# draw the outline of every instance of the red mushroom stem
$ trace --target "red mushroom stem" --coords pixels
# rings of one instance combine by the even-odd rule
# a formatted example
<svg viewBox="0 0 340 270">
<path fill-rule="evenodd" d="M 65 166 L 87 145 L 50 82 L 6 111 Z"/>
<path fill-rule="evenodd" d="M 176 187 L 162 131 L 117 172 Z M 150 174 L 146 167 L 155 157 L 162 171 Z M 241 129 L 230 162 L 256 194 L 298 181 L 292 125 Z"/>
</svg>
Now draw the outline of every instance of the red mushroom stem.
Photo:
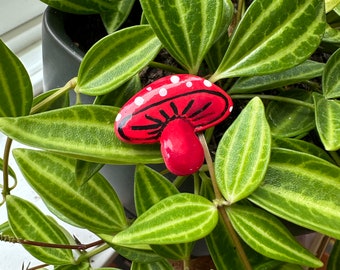
<svg viewBox="0 0 340 270">
<path fill-rule="evenodd" d="M 168 169 L 175 174 L 180 176 L 183 175 L 188 175 L 193 173 L 197 171 L 202 165 L 204 161 L 204 152 L 201 143 L 198 138 L 194 131 L 194 127 L 187 121 L 181 118 L 170 121 L 163 131 L 160 139 L 162 156 Z"/>
</svg>

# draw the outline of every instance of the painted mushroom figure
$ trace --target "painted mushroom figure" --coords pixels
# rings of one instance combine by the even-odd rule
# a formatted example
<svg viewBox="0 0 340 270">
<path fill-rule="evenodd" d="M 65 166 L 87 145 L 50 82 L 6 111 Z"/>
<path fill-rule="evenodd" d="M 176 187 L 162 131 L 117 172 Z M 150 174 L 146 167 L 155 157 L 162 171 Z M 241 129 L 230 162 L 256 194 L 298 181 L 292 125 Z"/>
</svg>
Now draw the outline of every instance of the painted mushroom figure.
<svg viewBox="0 0 340 270">
<path fill-rule="evenodd" d="M 216 125 L 228 117 L 233 107 L 233 103 L 230 97 L 225 91 L 209 81 L 200 77 L 188 74 L 178 74 L 164 77 L 155 81 L 144 88 L 131 98 L 121 109 L 116 118 L 115 125 L 115 132 L 119 139 L 127 143 L 140 144 L 150 144 L 160 142 L 161 146 L 161 151 L 165 164 L 169 171 L 177 175 L 187 175 L 195 173 L 202 165 L 204 161 L 204 153 L 203 148 L 196 134 Z"/>
</svg>

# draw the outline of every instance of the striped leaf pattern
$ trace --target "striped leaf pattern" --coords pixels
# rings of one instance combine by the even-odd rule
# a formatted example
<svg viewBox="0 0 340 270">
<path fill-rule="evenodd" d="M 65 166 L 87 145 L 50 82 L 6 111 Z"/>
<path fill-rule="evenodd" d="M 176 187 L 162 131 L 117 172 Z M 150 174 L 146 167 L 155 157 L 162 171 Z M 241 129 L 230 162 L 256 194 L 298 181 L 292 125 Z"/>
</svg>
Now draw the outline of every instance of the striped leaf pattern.
<svg viewBox="0 0 340 270">
<path fill-rule="evenodd" d="M 178 194 L 179 192 L 171 182 L 166 178 L 157 172 L 148 167 L 144 165 L 137 165 L 135 175 L 135 180 L 134 195 L 136 206 L 136 211 L 138 216 L 139 216 L 146 211 L 151 207 L 160 201 L 172 195 Z M 193 243 L 181 243 L 183 244 L 161 245 L 151 245 L 151 248 L 158 254 L 166 258 L 170 259 L 179 260 L 189 258 L 193 247 Z"/>
<path fill-rule="evenodd" d="M 157 262 L 143 263 L 133 262 L 131 266 L 131 270 L 173 270 L 173 268 L 167 260 L 163 259 L 164 260 L 156 261 Z"/>
<path fill-rule="evenodd" d="M 196 74 L 205 55 L 216 39 L 220 35 L 222 19 L 222 15 L 228 6 L 221 0 L 197 0 L 193 1 L 181 0 L 170 1 L 156 0 L 140 0 L 141 4 L 146 17 L 152 28 L 164 46 L 176 60 L 180 63 L 192 74 Z"/>
<path fill-rule="evenodd" d="M 79 68 L 77 85 L 75 90 L 80 93 L 94 96 L 105 94 L 115 89 L 130 79 L 150 62 L 158 53 L 161 47 L 161 43 L 153 32 L 152 28 L 148 25 L 139 25 L 123 29 L 116 32 L 103 38 L 90 48 L 84 57 Z"/>
<path fill-rule="evenodd" d="M 0 90 L 0 117 L 12 116 L 13 117 L 25 115 L 29 114 L 32 105 L 33 95 L 33 91 L 31 82 L 28 74 L 25 68 L 16 55 L 14 55 L 6 45 L 0 40 Z"/>
<path fill-rule="evenodd" d="M 340 168 L 324 160 L 305 153 L 275 147 L 272 151 L 271 160 L 263 183 L 249 197 L 250 200 L 263 208 L 276 215 L 304 227 L 317 231 L 335 238 L 340 239 L 340 177 Z"/>
<path fill-rule="evenodd" d="M 236 82 L 228 92 L 229 94 L 246 93 L 251 93 L 278 88 L 311 79 L 317 77 L 321 76 L 323 72 L 325 64 L 309 60 L 307 60 L 301 64 L 287 70 L 271 74 L 259 76 L 243 77 L 239 78 Z"/>
<path fill-rule="evenodd" d="M 141 244 L 174 244 L 191 242 L 202 238 L 211 232 L 217 224 L 218 218 L 218 212 L 213 203 L 201 196 L 187 193 L 181 193 L 166 198 L 161 201 L 149 209 L 136 219 L 134 223 L 130 227 L 114 236 L 111 241 L 114 244 L 131 246 Z"/>
<path fill-rule="evenodd" d="M 110 5 L 112 9 L 106 12 L 100 12 L 101 17 L 103 22 L 106 29 L 109 34 L 112 33 L 119 28 L 128 16 L 134 4 L 134 0 L 121 0 L 119 1 L 113 1 L 115 2 Z"/>
<path fill-rule="evenodd" d="M 23 239 L 34 241 L 58 244 L 69 244 L 69 243 L 61 228 L 53 221 L 42 213 L 38 208 L 31 203 L 21 198 L 9 194 L 6 198 L 6 202 L 9 222 L 12 230 L 16 237 Z M 45 263 L 57 265 L 74 263 L 73 255 L 71 250 L 40 247 L 36 246 L 24 245 L 25 249 L 31 253 L 34 256 Z"/>
<path fill-rule="evenodd" d="M 120 4 L 120 2 L 127 2 L 124 0 L 62 0 L 64 1 L 56 0 L 40 0 L 43 2 L 52 7 L 66 12 L 80 14 L 89 14 L 106 12 L 110 10 L 115 10 L 116 6 Z M 131 1 L 133 0 L 129 0 L 127 1 Z"/>
<path fill-rule="evenodd" d="M 39 148 L 56 151 L 62 153 L 91 162 L 102 163 L 124 163 L 128 164 L 135 163 L 162 163 L 163 160 L 160 153 L 158 145 L 132 145 L 121 142 L 115 135 L 113 128 L 114 121 L 119 109 L 111 106 L 93 105 L 79 105 L 29 116 L 13 118 L 0 118 L 0 130 L 10 137 L 24 144 Z"/>
<path fill-rule="evenodd" d="M 234 203 L 246 197 L 254 191 L 261 182 L 265 174 L 266 169 L 269 162 L 271 146 L 271 136 L 269 126 L 266 120 L 263 103 L 259 98 L 254 98 L 248 103 L 246 107 L 225 133 L 220 142 L 216 153 L 215 164 L 215 168 L 218 185 L 225 199 L 230 203 Z"/>
<path fill-rule="evenodd" d="M 334 163 L 334 161 L 325 150 L 312 143 L 302 140 L 291 138 L 290 138 L 273 137 L 273 140 L 272 147 L 280 148 L 284 148 L 310 154 L 323 159 L 329 162 Z"/>
<path fill-rule="evenodd" d="M 314 122 L 315 115 L 313 109 L 305 106 L 301 106 L 281 101 L 271 101 L 267 106 L 266 110 L 266 114 L 271 131 L 272 135 L 280 137 L 296 137 L 302 134 L 306 134 L 315 127 L 315 120 Z M 312 106 L 313 100 L 312 95 L 310 92 L 300 89 L 292 89 L 282 94 L 283 97 L 290 98 L 297 100 L 301 100 L 311 104 Z"/>
<path fill-rule="evenodd" d="M 303 62 L 315 51 L 319 44 L 325 28 L 325 22 L 324 1 L 314 0 L 296 0 L 292 1 L 280 0 L 275 1 L 269 0 L 257 0 L 251 4 L 239 25 L 235 31 L 228 49 L 219 67 L 210 79 L 212 81 L 216 81 L 220 79 L 230 77 L 262 75 L 281 71 L 292 67 Z"/>
<path fill-rule="evenodd" d="M 155 204 L 169 196 L 174 195 L 179 193 L 175 186 L 166 178 L 154 170 L 144 165 L 137 165 L 135 173 L 134 192 L 135 198 L 136 210 L 138 217 L 142 214 Z"/>
<path fill-rule="evenodd" d="M 307 250 L 300 245 L 294 238 L 288 230 L 277 218 L 258 208 L 246 206 L 234 205 L 226 210 L 234 228 L 247 244 L 260 253 L 270 258 L 312 267 L 321 267 L 323 264 Z"/>
<path fill-rule="evenodd" d="M 42 198 L 46 204 L 59 218 L 64 219 L 66 218 L 65 222 L 71 221 L 77 225 L 95 232 L 104 233 L 113 233 L 121 230 L 125 228 L 127 224 L 123 208 L 119 200 L 117 195 L 105 178 L 98 173 L 90 180 L 81 186 L 76 183 L 75 170 L 76 160 L 68 158 L 63 156 L 36 150 L 22 149 L 15 149 L 13 154 L 21 171 L 28 182 Z"/>
<path fill-rule="evenodd" d="M 325 98 L 320 94 L 314 93 L 313 98 L 314 96 L 315 110 L 315 120 L 318 133 L 323 144 L 326 150 L 331 151 L 335 151 L 340 149 L 340 101 L 336 100 L 329 100 Z"/>
<path fill-rule="evenodd" d="M 322 80 L 322 88 L 324 97 L 328 99 L 333 98 L 339 98 L 340 96 L 340 49 L 338 49 L 335 53 L 334 52 L 328 60 L 325 67 Z"/>
</svg>

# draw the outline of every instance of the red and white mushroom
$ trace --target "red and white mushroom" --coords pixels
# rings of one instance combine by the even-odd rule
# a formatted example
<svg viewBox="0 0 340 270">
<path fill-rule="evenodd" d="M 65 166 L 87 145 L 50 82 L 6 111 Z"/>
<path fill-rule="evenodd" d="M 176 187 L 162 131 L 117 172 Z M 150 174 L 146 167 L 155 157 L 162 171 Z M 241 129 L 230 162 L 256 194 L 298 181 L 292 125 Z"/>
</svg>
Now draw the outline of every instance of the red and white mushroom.
<svg viewBox="0 0 340 270">
<path fill-rule="evenodd" d="M 161 152 L 167 167 L 171 172 L 177 175 L 187 175 L 196 172 L 202 165 L 204 161 L 204 154 L 202 146 L 196 134 L 223 121 L 229 115 L 232 110 L 233 103 L 230 97 L 225 91 L 209 81 L 203 78 L 197 76 L 186 74 L 178 74 L 164 77 L 148 85 L 131 98 L 122 108 L 116 118 L 115 125 L 115 132 L 119 139 L 127 143 L 142 144 L 155 143 L 160 142 L 161 146 Z"/>
</svg>

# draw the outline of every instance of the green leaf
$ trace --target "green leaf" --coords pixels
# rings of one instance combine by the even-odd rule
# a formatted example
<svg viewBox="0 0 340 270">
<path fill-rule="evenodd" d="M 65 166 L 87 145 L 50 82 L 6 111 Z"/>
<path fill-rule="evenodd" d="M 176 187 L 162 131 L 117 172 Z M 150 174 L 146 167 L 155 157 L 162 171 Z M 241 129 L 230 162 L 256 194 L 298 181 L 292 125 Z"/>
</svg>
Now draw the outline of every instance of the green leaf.
<svg viewBox="0 0 340 270">
<path fill-rule="evenodd" d="M 340 50 L 339 48 L 336 52 L 331 55 L 326 64 L 323 74 L 322 86 L 324 98 L 339 98 L 340 96 Z"/>
<path fill-rule="evenodd" d="M 17 178 L 15 172 L 9 165 L 8 168 L 8 175 L 11 176 L 15 181 Z M 0 158 L 0 170 L 3 170 L 3 159 Z M 0 183 L 0 187 L 2 187 L 1 185 Z"/>
<path fill-rule="evenodd" d="M 103 164 L 101 164 L 85 161 L 81 160 L 77 160 L 76 162 L 75 169 L 75 181 L 77 182 L 78 186 L 81 186 L 82 185 L 92 178 L 103 166 Z"/>
<path fill-rule="evenodd" d="M 57 88 L 57 89 L 50 90 L 43 93 L 35 97 L 34 96 L 32 107 L 33 107 L 39 104 L 40 105 L 39 112 L 41 112 L 55 109 L 60 108 L 68 107 L 69 105 L 69 92 L 64 93 L 56 99 L 51 102 L 46 102 L 45 99 L 56 93 L 61 88 Z"/>
<path fill-rule="evenodd" d="M 216 225 L 218 218 L 218 212 L 213 203 L 198 195 L 184 193 L 180 193 L 166 198 L 153 206 L 136 219 L 134 223 L 130 227 L 114 236 L 111 242 L 115 244 L 128 246 L 142 244 L 167 244 L 188 243 L 202 238 L 211 232 Z"/>
<path fill-rule="evenodd" d="M 290 138 L 286 138 L 274 137 L 272 142 L 272 147 L 279 148 L 284 148 L 310 154 L 323 159 L 329 162 L 334 163 L 334 160 L 329 156 L 327 152 L 322 149 L 314 144 L 309 142 L 297 139 Z"/>
<path fill-rule="evenodd" d="M 100 13 L 103 12 L 116 9 L 116 6 L 120 4 L 120 2 L 124 2 L 124 0 L 62 0 L 64 1 L 56 0 L 40 0 L 40 1 L 45 3 L 50 6 L 59 10 L 64 11 L 69 13 L 84 14 Z"/>
<path fill-rule="evenodd" d="M 236 82 L 228 92 L 229 94 L 250 93 L 254 93 L 267 90 L 278 88 L 292 84 L 308 80 L 316 77 L 320 77 L 324 69 L 325 64 L 309 60 L 307 60 L 301 64 L 287 70 L 271 74 L 259 76 L 245 77 L 239 78 Z"/>
<path fill-rule="evenodd" d="M 179 192 L 171 182 L 166 178 L 154 170 L 146 166 L 142 165 L 137 165 L 135 174 L 135 178 L 134 195 L 137 215 L 139 216 L 146 211 L 151 207 L 162 200 L 172 195 L 178 194 Z M 151 245 L 151 247 L 155 252 L 163 257 L 170 259 L 179 260 L 186 258 L 189 258 L 193 247 L 193 243 L 181 243 L 183 244 L 161 245 Z"/>
<path fill-rule="evenodd" d="M 328 262 L 327 266 L 327 270 L 337 270 L 337 269 L 340 264 L 340 241 L 336 241 L 332 249 Z"/>
<path fill-rule="evenodd" d="M 151 207 L 163 199 L 172 195 L 178 194 L 179 192 L 173 184 L 166 178 L 154 170 L 144 165 L 137 165 L 135 173 L 134 190 L 135 205 L 137 214 L 139 216 L 149 209 Z"/>
<path fill-rule="evenodd" d="M 268 105 L 266 110 L 266 114 L 271 131 L 272 135 L 280 137 L 294 137 L 305 133 L 309 131 L 315 127 L 314 114 L 314 110 L 308 107 L 298 105 L 289 103 L 284 101 L 271 101 Z M 281 96 L 285 98 L 290 98 L 303 101 L 312 104 L 313 100 L 312 99 L 311 93 L 304 90 L 298 89 L 291 89 L 290 91 L 284 92 Z"/>
<path fill-rule="evenodd" d="M 168 261 L 164 260 L 153 262 L 147 263 L 143 263 L 133 262 L 131 268 L 131 270 L 173 270 L 173 268 Z"/>
<path fill-rule="evenodd" d="M 0 236 L 2 237 L 6 237 L 6 236 L 10 237 L 14 236 L 14 235 L 11 229 L 10 225 L 8 221 L 4 222 L 4 223 L 0 225 Z"/>
<path fill-rule="evenodd" d="M 180 63 L 191 73 L 196 74 L 205 55 L 216 39 L 220 35 L 222 20 L 222 16 L 225 12 L 224 0 L 197 0 L 193 1 L 177 0 L 175 2 L 158 0 L 140 0 L 141 4 L 146 17 L 158 37 L 164 46 L 175 59 Z"/>
<path fill-rule="evenodd" d="M 33 98 L 33 91 L 31 82 L 28 74 L 25 68 L 15 54 L 11 52 L 9 48 L 0 39 L 0 90 L 0 117 L 13 116 L 13 117 L 17 116 L 28 115 L 31 109 L 32 102 Z"/>
<path fill-rule="evenodd" d="M 33 241 L 58 244 L 69 244 L 67 238 L 63 233 L 59 226 L 58 226 L 47 217 L 36 207 L 31 203 L 18 197 L 11 195 L 6 196 L 8 218 L 11 228 L 17 238 Z M 72 264 L 74 261 L 71 250 L 51 248 L 28 245 L 24 245 L 25 249 L 38 259 L 46 263 L 55 265 L 66 264 Z"/>
<path fill-rule="evenodd" d="M 75 265 L 63 265 L 54 267 L 54 270 L 91 270 L 93 269 L 88 262 L 82 262 L 82 263 Z"/>
<path fill-rule="evenodd" d="M 328 100 L 324 98 L 316 92 L 313 96 L 315 105 L 315 118 L 317 130 L 321 140 L 326 150 L 331 151 L 335 151 L 340 149 L 340 101 L 334 100 Z"/>
<path fill-rule="evenodd" d="M 234 33 L 229 47 L 219 67 L 211 79 L 213 81 L 229 77 L 263 75 L 278 72 L 295 66 L 303 62 L 315 51 L 319 44 L 325 28 L 325 22 L 324 1 L 316 0 L 302 0 L 293 2 L 284 0 L 256 0 L 251 4 Z"/>
<path fill-rule="evenodd" d="M 157 54 L 161 48 L 161 44 L 149 25 L 140 25 L 123 29 L 113 33 L 103 38 L 90 48 L 84 57 L 79 68 L 77 85 L 75 90 L 80 93 L 94 96 L 98 95 L 102 95 L 109 92 L 118 87 L 130 79 L 150 62 Z"/>
<path fill-rule="evenodd" d="M 326 24 L 326 27 L 324 35 L 322 40 L 323 42 L 332 43 L 336 43 L 334 44 L 340 43 L 340 33 L 339 29 L 335 28 L 333 28 L 328 24 Z"/>
<path fill-rule="evenodd" d="M 35 147 L 58 152 L 63 153 L 76 158 L 92 162 L 103 163 L 124 163 L 128 164 L 135 163 L 161 163 L 163 162 L 158 145 L 134 145 L 121 142 L 115 135 L 113 128 L 114 120 L 120 108 L 98 105 L 79 105 L 66 108 L 60 109 L 24 117 L 8 118 L 0 118 L 0 130 L 10 137 L 22 143 Z"/>
<path fill-rule="evenodd" d="M 266 256 L 274 259 L 292 263 L 295 263 L 312 267 L 320 267 L 323 265 L 321 261 L 315 257 L 306 249 L 299 244 L 284 225 L 276 218 L 268 213 L 258 208 L 238 205 L 234 205 L 226 209 L 233 227 L 247 244 L 260 253 Z"/>
<path fill-rule="evenodd" d="M 101 17 L 103 22 L 106 29 L 109 34 L 112 33 L 118 29 L 126 19 L 130 13 L 131 10 L 134 4 L 135 0 L 121 0 L 119 1 L 115 0 L 117 1 L 112 1 L 111 8 L 111 10 L 107 12 L 100 12 Z"/>
<path fill-rule="evenodd" d="M 121 246 L 113 245 L 110 242 L 112 238 L 112 235 L 106 235 L 100 234 L 100 236 L 104 241 L 108 241 L 108 245 L 109 243 L 114 249 L 117 252 L 122 256 L 127 259 L 131 261 L 142 263 L 147 263 L 162 260 L 162 257 L 161 257 L 157 254 L 150 248 L 149 249 L 131 248 Z"/>
<path fill-rule="evenodd" d="M 340 1 L 338 0 L 325 0 L 325 6 L 326 12 L 328 12 L 332 10 L 337 6 L 340 4 Z"/>
<path fill-rule="evenodd" d="M 272 213 L 301 226 L 314 230 L 333 237 L 340 239 L 340 181 L 339 177 L 340 173 L 340 168 L 324 160 L 311 155 L 291 150 L 283 149 L 272 149 L 271 160 L 263 183 L 250 195 L 249 199 L 253 202 Z"/>
<path fill-rule="evenodd" d="M 254 191 L 261 182 L 265 174 L 267 166 L 269 161 L 271 145 L 271 136 L 269 127 L 265 116 L 264 107 L 260 98 L 254 98 L 248 103 L 246 107 L 224 134 L 220 142 L 216 153 L 215 164 L 216 177 L 218 185 L 225 199 L 230 203 L 234 203 L 246 197 Z"/>
<path fill-rule="evenodd" d="M 98 96 L 97 96 L 95 100 L 95 104 L 104 105 L 109 105 L 117 107 L 121 107 L 135 94 L 140 90 L 142 89 L 142 87 L 140 79 L 138 75 L 134 76 L 132 79 L 128 81 L 119 87 L 114 91 L 112 91 L 104 95 Z"/>
<path fill-rule="evenodd" d="M 41 151 L 26 149 L 14 149 L 13 154 L 20 169 L 26 179 L 30 184 L 42 198 L 48 207 L 59 217 L 67 222 L 70 220 L 79 226 L 95 232 L 108 233 L 112 233 L 117 232 L 125 228 L 127 224 L 123 208 L 116 193 L 104 177 L 97 173 L 92 179 L 81 186 L 77 184 L 75 176 L 75 170 L 76 160 L 55 154 Z"/>
</svg>

